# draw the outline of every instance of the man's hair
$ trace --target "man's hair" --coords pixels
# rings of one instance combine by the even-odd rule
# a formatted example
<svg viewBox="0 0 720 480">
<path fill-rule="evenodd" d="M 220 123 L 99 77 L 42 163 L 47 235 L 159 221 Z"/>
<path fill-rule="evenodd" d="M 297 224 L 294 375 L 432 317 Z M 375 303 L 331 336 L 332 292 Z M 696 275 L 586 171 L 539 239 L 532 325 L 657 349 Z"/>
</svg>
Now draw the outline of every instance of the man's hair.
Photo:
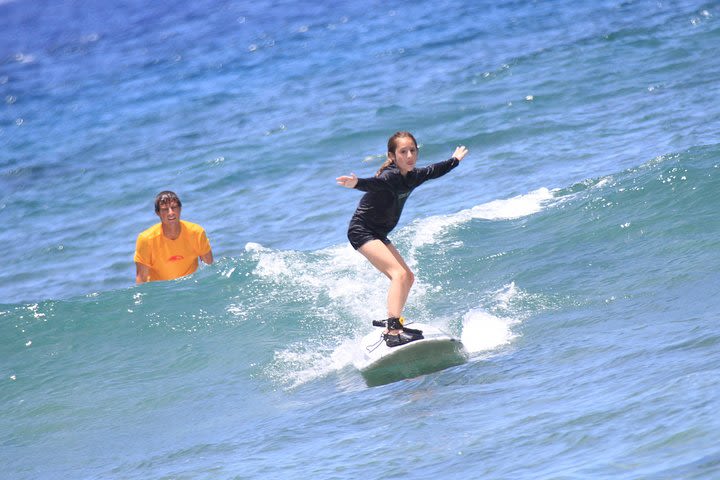
<svg viewBox="0 0 720 480">
<path fill-rule="evenodd" d="M 166 205 L 174 202 L 177 203 L 178 207 L 182 207 L 182 204 L 179 198 L 174 192 L 170 191 L 162 191 L 156 196 L 155 203 L 155 212 L 159 213 L 161 205 Z"/>
</svg>

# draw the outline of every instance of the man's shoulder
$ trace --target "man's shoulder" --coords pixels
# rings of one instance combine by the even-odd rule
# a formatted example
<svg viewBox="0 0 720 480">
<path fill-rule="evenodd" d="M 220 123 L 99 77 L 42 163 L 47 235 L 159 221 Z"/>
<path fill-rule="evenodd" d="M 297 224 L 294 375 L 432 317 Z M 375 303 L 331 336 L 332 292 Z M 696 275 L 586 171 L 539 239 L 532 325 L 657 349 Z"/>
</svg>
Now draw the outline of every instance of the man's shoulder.
<svg viewBox="0 0 720 480">
<path fill-rule="evenodd" d="M 158 236 L 162 235 L 161 223 L 157 223 L 143 231 L 138 235 L 138 239 L 144 239 L 149 240 Z"/>
<path fill-rule="evenodd" d="M 182 223 L 183 228 L 187 229 L 187 231 L 194 233 L 199 233 L 204 232 L 204 228 L 198 224 L 191 222 L 183 220 L 180 220 L 181 225 Z"/>
</svg>

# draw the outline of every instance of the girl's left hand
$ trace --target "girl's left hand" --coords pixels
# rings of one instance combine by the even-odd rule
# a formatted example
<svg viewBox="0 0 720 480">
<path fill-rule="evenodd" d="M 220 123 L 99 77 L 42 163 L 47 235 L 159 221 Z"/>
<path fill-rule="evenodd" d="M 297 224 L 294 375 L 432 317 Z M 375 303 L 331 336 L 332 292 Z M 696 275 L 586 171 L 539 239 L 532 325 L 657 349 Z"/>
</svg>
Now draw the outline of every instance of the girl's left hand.
<svg viewBox="0 0 720 480">
<path fill-rule="evenodd" d="M 467 155 L 468 151 L 468 149 L 464 146 L 458 146 L 455 150 L 452 156 L 453 157 L 460 161 Z"/>
</svg>

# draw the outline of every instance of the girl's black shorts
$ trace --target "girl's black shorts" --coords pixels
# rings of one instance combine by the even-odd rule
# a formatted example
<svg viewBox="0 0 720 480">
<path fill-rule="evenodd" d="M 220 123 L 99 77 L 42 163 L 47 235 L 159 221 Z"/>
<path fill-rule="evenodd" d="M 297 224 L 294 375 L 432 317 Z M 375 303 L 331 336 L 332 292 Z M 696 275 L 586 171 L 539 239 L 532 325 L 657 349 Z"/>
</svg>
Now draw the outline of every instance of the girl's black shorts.
<svg viewBox="0 0 720 480">
<path fill-rule="evenodd" d="M 378 239 L 385 244 L 390 244 L 391 242 L 387 237 L 376 234 L 362 225 L 353 224 L 349 227 L 347 235 L 350 242 L 354 249 L 357 250 L 363 245 L 369 241 Z"/>
</svg>

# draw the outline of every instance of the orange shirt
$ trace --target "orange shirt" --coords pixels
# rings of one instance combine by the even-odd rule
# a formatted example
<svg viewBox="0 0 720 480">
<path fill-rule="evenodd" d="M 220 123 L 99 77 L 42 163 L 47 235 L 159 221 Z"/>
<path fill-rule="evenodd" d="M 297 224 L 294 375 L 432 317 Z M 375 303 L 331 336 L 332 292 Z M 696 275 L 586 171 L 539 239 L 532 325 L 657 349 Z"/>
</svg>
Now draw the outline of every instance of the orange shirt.
<svg viewBox="0 0 720 480">
<path fill-rule="evenodd" d="M 161 222 L 140 233 L 137 239 L 134 261 L 149 267 L 150 271 L 149 281 L 166 280 L 175 279 L 195 272 L 198 266 L 198 257 L 212 251 L 204 229 L 196 224 L 180 220 L 181 230 L 179 237 L 173 241 L 163 235 Z"/>
</svg>

